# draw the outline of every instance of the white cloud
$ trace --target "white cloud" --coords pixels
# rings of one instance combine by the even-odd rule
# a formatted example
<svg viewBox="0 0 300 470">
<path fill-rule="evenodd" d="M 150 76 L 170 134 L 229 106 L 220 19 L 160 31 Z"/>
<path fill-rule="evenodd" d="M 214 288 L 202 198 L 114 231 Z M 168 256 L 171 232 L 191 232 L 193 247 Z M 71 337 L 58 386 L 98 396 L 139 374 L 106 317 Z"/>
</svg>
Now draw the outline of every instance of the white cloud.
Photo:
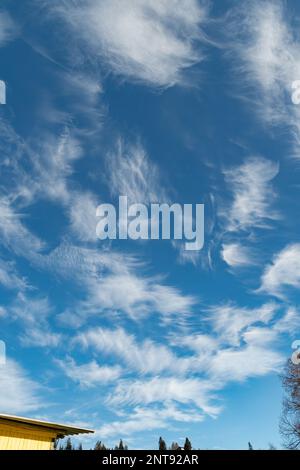
<svg viewBox="0 0 300 470">
<path fill-rule="evenodd" d="M 163 375 L 180 377 L 189 379 L 191 374 L 200 374 L 201 377 L 208 376 L 211 381 L 212 388 L 223 388 L 227 382 L 244 380 L 259 375 L 264 375 L 278 369 L 282 363 L 282 355 L 276 350 L 275 345 L 279 335 L 294 325 L 295 317 L 287 312 L 277 318 L 279 307 L 275 304 L 267 304 L 255 309 L 250 309 L 228 305 L 212 307 L 208 318 L 209 324 L 209 333 L 181 336 L 172 335 L 168 345 L 162 345 L 149 340 L 138 341 L 134 336 L 129 334 L 122 329 L 111 330 L 101 328 L 91 329 L 79 334 L 75 339 L 75 344 L 79 344 L 85 348 L 90 348 L 102 354 L 117 358 L 125 364 L 127 373 L 135 371 L 141 374 Z M 185 349 L 185 355 L 179 353 L 178 349 Z M 243 364 L 248 354 L 249 358 L 248 364 Z M 260 364 L 255 363 L 261 354 Z"/>
<path fill-rule="evenodd" d="M 73 234 L 81 241 L 96 241 L 96 227 L 97 223 L 96 214 L 96 209 L 99 203 L 93 193 L 89 191 L 82 191 L 79 189 L 74 189 L 70 180 L 73 172 L 73 164 L 84 155 L 78 139 L 66 128 L 62 134 L 57 138 L 49 136 L 45 136 L 41 142 L 36 143 L 37 147 L 33 153 L 31 160 L 33 167 L 33 179 L 32 183 L 35 190 L 35 195 L 40 198 L 46 198 L 57 202 L 63 206 L 70 220 L 70 228 Z"/>
<path fill-rule="evenodd" d="M 266 346 L 270 345 L 277 340 L 278 336 L 278 331 L 277 326 L 280 321 L 276 323 L 273 329 L 270 324 L 268 327 L 264 326 L 251 326 L 244 332 L 242 336 L 245 343 L 252 346 Z"/>
<path fill-rule="evenodd" d="M 151 313 L 160 314 L 163 321 L 174 320 L 189 315 L 196 302 L 196 298 L 184 294 L 176 287 L 165 285 L 156 277 L 145 276 L 142 272 L 143 264 L 136 258 L 109 251 L 98 251 L 94 249 L 74 247 L 66 245 L 55 250 L 47 257 L 38 257 L 37 262 L 42 266 L 57 272 L 62 276 L 69 278 L 76 282 L 86 295 L 85 299 L 78 302 L 61 315 L 61 320 L 78 325 L 86 321 L 89 316 L 106 313 L 125 314 L 134 320 L 141 319 Z"/>
<path fill-rule="evenodd" d="M 110 270 L 114 272 L 125 272 L 131 265 L 134 266 L 134 262 L 132 258 L 118 253 L 119 252 L 101 251 L 93 248 L 89 248 L 81 246 L 77 246 L 64 242 L 58 246 L 47 255 L 37 256 L 35 260 L 39 268 L 45 269 L 65 279 L 71 279 L 78 285 L 85 286 L 90 280 L 97 279 Z"/>
<path fill-rule="evenodd" d="M 212 353 L 213 351 L 218 349 L 219 345 L 218 339 L 213 337 L 208 334 L 195 334 L 193 335 L 187 335 L 178 337 L 173 335 L 171 338 L 171 344 L 177 346 L 187 348 L 199 354 L 207 353 Z"/>
<path fill-rule="evenodd" d="M 16 211 L 9 199 L 5 197 L 0 197 L 0 240 L 5 247 L 15 252 L 17 255 L 26 257 L 31 255 L 33 253 L 39 252 L 44 246 L 43 242 L 26 227 L 22 219 L 25 219 L 25 215 Z"/>
<path fill-rule="evenodd" d="M 3 153 L 3 158 L 1 162 L 3 177 L 1 181 L 3 187 L 7 188 L 7 191 L 14 200 L 18 201 L 20 206 L 26 206 L 34 201 L 38 198 L 47 198 L 65 205 L 69 205 L 72 192 L 68 186 L 68 179 L 72 175 L 74 162 L 81 158 L 83 154 L 79 140 L 75 137 L 75 132 L 64 125 L 62 129 L 58 135 L 53 134 L 43 131 L 39 137 L 31 140 L 30 144 L 19 136 L 8 122 L 4 120 L 0 120 L 1 150 Z"/>
<path fill-rule="evenodd" d="M 24 329 L 24 332 L 20 335 L 20 339 L 22 346 L 29 347 L 54 348 L 58 347 L 62 341 L 62 335 L 58 333 L 51 332 L 48 326 L 42 325 L 44 326 L 36 326 L 38 327 L 33 326 L 29 327 L 27 325 Z"/>
<path fill-rule="evenodd" d="M 121 139 L 119 139 L 114 150 L 108 154 L 107 161 L 109 180 L 109 186 L 112 193 L 115 196 L 123 195 L 128 197 L 129 203 L 155 203 L 168 202 L 168 198 L 165 191 L 163 190 L 160 173 L 158 168 L 149 158 L 146 151 L 140 143 L 134 144 L 126 143 Z"/>
<path fill-rule="evenodd" d="M 107 355 L 117 356 L 131 370 L 135 370 L 142 374 L 146 374 L 150 373 L 155 374 L 165 371 L 183 373 L 189 366 L 188 360 L 178 358 L 168 347 L 157 344 L 150 340 L 145 340 L 139 343 L 134 336 L 127 333 L 121 328 L 114 330 L 105 329 L 101 328 L 97 328 L 81 333 L 75 338 L 75 342 L 80 344 L 85 347 L 91 347 Z"/>
<path fill-rule="evenodd" d="M 178 249 L 178 263 L 184 265 L 190 263 L 194 266 L 198 266 L 200 259 L 201 261 L 201 255 L 200 251 L 195 251 L 197 250 L 191 251 L 187 251 L 185 248 L 184 242 L 183 241 L 177 242 L 173 240 L 172 241 L 172 246 L 177 249 Z"/>
<path fill-rule="evenodd" d="M 275 328 L 279 333 L 288 333 L 292 335 L 292 336 L 297 334 L 300 328 L 300 316 L 297 308 L 293 307 L 289 307 L 286 312 L 284 316 L 276 323 Z"/>
<path fill-rule="evenodd" d="M 99 203 L 94 195 L 88 192 L 83 192 L 81 193 L 74 193 L 71 200 L 70 205 L 69 212 L 69 216 L 71 224 L 71 229 L 78 238 L 83 241 L 94 241 L 97 239 L 96 232 L 97 221 L 96 216 L 96 209 Z"/>
<path fill-rule="evenodd" d="M 175 315 L 181 315 L 188 314 L 195 302 L 193 298 L 189 296 L 185 296 L 176 288 L 160 284 L 154 279 L 143 277 L 133 273 L 116 274 L 112 273 L 94 284 L 93 295 L 92 301 L 97 307 L 102 305 L 103 309 L 125 312 L 129 317 L 137 319 L 142 318 L 150 313 L 160 313 L 166 320 Z"/>
<path fill-rule="evenodd" d="M 189 422 L 197 422 L 202 421 L 203 417 L 201 414 L 196 414 L 190 410 L 187 412 L 180 410 L 174 405 L 169 403 L 158 407 L 146 407 L 146 408 L 138 406 L 134 408 L 130 414 L 126 415 L 124 420 L 115 421 L 107 424 L 102 425 L 98 431 L 96 431 L 96 435 L 103 439 L 112 436 L 127 436 L 140 431 L 169 428 L 170 424 L 170 421 Z"/>
<path fill-rule="evenodd" d="M 271 183 L 278 172 L 278 165 L 271 161 L 261 157 L 250 157 L 241 165 L 225 171 L 225 179 L 233 195 L 233 201 L 231 207 L 223 214 L 227 223 L 227 229 L 230 231 L 247 230 L 259 227 L 266 227 L 269 221 L 275 220 L 279 217 L 272 207 L 272 203 L 275 198 L 275 193 Z"/>
<path fill-rule="evenodd" d="M 5 309 L 3 306 L 0 306 L 0 318 L 3 317 L 5 317 L 7 313 L 6 307 Z"/>
<path fill-rule="evenodd" d="M 221 255 L 223 259 L 231 268 L 247 266 L 255 264 L 255 260 L 252 254 L 251 249 L 238 243 L 228 243 L 222 245 L 222 250 Z"/>
<path fill-rule="evenodd" d="M 69 205 L 71 194 L 67 184 L 67 178 L 73 173 L 72 164 L 82 156 L 82 150 L 78 141 L 70 132 L 67 127 L 58 138 L 48 135 L 43 137 L 36 144 L 36 150 L 32 153 L 31 162 L 34 173 L 34 183 L 36 188 L 36 192 L 62 204 Z"/>
<path fill-rule="evenodd" d="M 250 344 L 238 350 L 229 348 L 218 352 L 216 356 L 215 355 L 208 367 L 211 378 L 215 378 L 220 381 L 224 380 L 228 383 L 230 381 L 242 381 L 250 377 L 261 376 L 274 372 L 278 372 L 280 368 L 284 363 L 284 358 L 280 353 L 262 345 Z M 245 338 L 252 339 L 249 335 Z"/>
<path fill-rule="evenodd" d="M 68 377 L 75 382 L 78 382 L 81 386 L 86 387 L 90 387 L 94 386 L 98 384 L 102 385 L 115 381 L 120 377 L 121 373 L 121 368 L 118 366 L 101 366 L 94 360 L 88 363 L 83 364 L 79 365 L 70 357 L 65 360 L 56 360 L 56 362 L 62 369 L 66 375 Z"/>
<path fill-rule="evenodd" d="M 107 158 L 107 172 L 109 189 L 113 197 L 127 196 L 129 204 L 142 203 L 142 204 L 161 203 L 172 204 L 170 195 L 173 190 L 165 182 L 158 165 L 153 162 L 140 142 L 132 143 L 119 138 L 113 150 L 108 153 Z M 195 251 L 186 251 L 184 248 L 184 242 L 171 240 L 171 244 L 174 249 L 178 251 L 178 262 L 182 264 L 189 263 L 196 265 L 199 260 L 199 252 Z M 145 222 L 148 227 L 148 217 Z"/>
<path fill-rule="evenodd" d="M 73 342 L 73 347 L 78 345 L 84 348 L 86 353 L 89 348 L 101 357 L 109 355 L 109 360 L 124 365 L 120 377 L 105 399 L 107 407 L 120 417 L 111 423 L 102 425 L 99 432 L 106 436 L 114 436 L 121 429 L 125 435 L 131 435 L 140 430 L 148 430 L 169 427 L 171 421 L 191 422 L 204 419 L 205 415 L 216 416 L 222 411 L 219 403 L 221 391 L 228 385 L 273 373 L 279 373 L 286 359 L 278 346 L 283 334 L 292 333 L 297 321 L 295 309 L 289 309 L 283 313 L 279 305 L 271 303 L 255 308 L 238 307 L 231 304 L 211 307 L 208 316 L 202 319 L 207 322 L 204 333 L 184 335 L 172 333 L 163 343 L 147 340 L 140 340 L 123 329 L 93 328 L 79 333 Z M 161 412 L 157 413 L 158 407 Z"/>
<path fill-rule="evenodd" d="M 274 257 L 272 264 L 266 267 L 261 279 L 261 286 L 259 291 L 264 291 L 268 293 L 279 297 L 283 297 L 286 288 L 291 287 L 296 289 L 300 289 L 300 244 L 296 243 L 287 246 Z"/>
<path fill-rule="evenodd" d="M 2 157 L 0 162 L 1 174 L 1 199 L 2 201 L 0 205 L 5 204 L 10 206 L 12 210 L 17 207 L 23 210 L 25 206 L 33 200 L 36 190 L 28 172 L 22 165 L 30 165 L 30 150 L 23 139 L 18 135 L 8 121 L 0 118 L 0 149 Z"/>
<path fill-rule="evenodd" d="M 281 216 L 279 212 L 274 209 L 274 203 L 277 197 L 273 182 L 279 171 L 279 165 L 273 161 L 260 157 L 252 157 L 245 159 L 243 163 L 239 165 L 223 171 L 226 183 L 231 196 L 230 200 L 220 205 L 219 214 L 222 224 L 222 231 L 221 236 L 223 243 L 221 247 L 221 256 L 226 263 L 230 266 L 232 272 L 243 267 L 259 264 L 259 253 L 251 244 L 255 238 L 258 229 L 270 229 L 274 226 L 274 222 L 280 220 Z"/>
<path fill-rule="evenodd" d="M 15 246 L 32 244 L 32 246 L 22 250 L 23 256 L 33 258 L 33 254 L 39 250 L 37 238 L 26 228 L 22 219 L 26 207 L 38 200 L 47 199 L 61 205 L 70 219 L 70 231 L 81 241 L 96 241 L 96 208 L 99 203 L 93 193 L 75 188 L 71 181 L 74 163 L 84 155 L 78 139 L 66 126 L 58 136 L 54 136 L 47 133 L 41 137 L 33 140 L 30 146 L 19 137 L 8 123 L 0 120 L 0 131 L 3 141 L 1 148 L 5 157 L 0 164 L 3 175 L 1 183 L 5 190 L 10 196 L 0 198 L 0 220 L 5 217 L 2 226 L 3 240 L 8 247 L 8 240 L 14 238 L 16 241 Z M 11 236 L 13 230 L 20 233 L 16 237 Z M 10 231 L 6 236 L 5 229 Z M 22 255 L 20 248 L 18 254 Z M 12 250 L 14 246 L 9 246 Z"/>
<path fill-rule="evenodd" d="M 63 18 L 73 35 L 72 47 L 80 45 L 85 47 L 85 53 L 94 62 L 100 58 L 114 73 L 130 80 L 137 81 L 160 87 L 167 87 L 183 81 L 185 70 L 202 59 L 202 55 L 199 51 L 199 42 L 204 39 L 200 27 L 206 19 L 207 13 L 206 2 L 199 2 L 195 0 L 155 0 L 150 3 L 145 0 L 132 0 L 126 3 L 121 0 L 88 0 L 84 2 L 76 0 L 62 2 L 45 0 L 44 2 L 54 16 Z"/>
<path fill-rule="evenodd" d="M 35 410 L 41 407 L 41 400 L 39 396 L 39 388 L 38 384 L 30 379 L 20 365 L 10 359 L 8 359 L 5 365 L 0 366 L 0 409 L 2 413 L 22 414 L 32 410 Z"/>
<path fill-rule="evenodd" d="M 12 303 L 9 308 L 10 313 L 12 317 L 20 319 L 28 325 L 35 325 L 43 323 L 51 313 L 52 307 L 47 297 L 35 297 L 31 298 L 23 293 L 18 293 L 18 294 Z"/>
<path fill-rule="evenodd" d="M 10 15 L 5 11 L 0 11 L 0 47 L 4 46 L 5 44 L 14 38 L 17 33 L 17 29 L 16 25 Z"/>
<path fill-rule="evenodd" d="M 214 388 L 211 382 L 193 378 L 185 379 L 181 379 L 174 377 L 155 377 L 149 380 L 123 381 L 119 382 L 112 395 L 109 397 L 108 402 L 115 405 L 126 404 L 136 405 L 139 404 L 147 405 L 159 402 L 173 402 L 181 403 L 185 405 L 195 405 L 198 409 L 198 413 L 203 412 L 211 416 L 217 415 L 220 411 L 220 407 L 211 404 L 211 393 Z"/>
<path fill-rule="evenodd" d="M 10 304 L 6 306 L 6 314 L 13 320 L 19 322 L 22 328 L 19 338 L 22 345 L 26 347 L 44 347 L 55 348 L 62 342 L 62 335 L 56 332 L 51 331 L 49 324 L 49 318 L 53 312 L 53 308 L 47 297 L 30 297 L 22 292 L 19 292 L 14 300 Z"/>
<path fill-rule="evenodd" d="M 213 330 L 217 333 L 219 340 L 224 341 L 232 345 L 239 346 L 241 339 L 241 335 L 246 328 L 256 323 L 268 324 L 277 312 L 279 307 L 273 303 L 268 303 L 261 307 L 252 309 L 239 307 L 231 304 L 226 304 L 209 308 L 209 320 L 212 326 Z"/>
<path fill-rule="evenodd" d="M 292 57 L 288 56 L 293 46 L 292 37 L 287 21 L 287 17 L 284 13 L 283 3 L 279 1 L 251 1 L 241 2 L 239 9 L 236 13 L 236 20 L 240 22 L 239 27 L 235 33 L 241 41 L 235 44 L 244 63 L 244 70 L 250 74 L 250 78 L 260 84 L 264 90 L 275 93 L 278 92 L 278 85 L 287 78 L 286 76 L 290 71 Z M 238 23 L 231 25 L 238 27 Z M 243 51 L 239 48 L 243 47 Z"/>
<path fill-rule="evenodd" d="M 23 290 L 29 287 L 25 278 L 24 278 L 19 275 L 13 262 L 4 261 L 3 259 L 0 259 L 0 285 L 2 285 L 8 289 Z"/>
<path fill-rule="evenodd" d="M 101 129 L 105 110 L 104 110 L 101 102 L 102 92 L 102 86 L 98 77 L 94 77 L 90 74 L 78 72 L 72 70 L 72 73 L 60 72 L 58 75 L 63 93 L 69 98 L 67 106 L 70 106 L 70 111 L 71 115 L 75 114 L 87 120 L 88 124 L 76 129 L 76 134 L 91 137 Z"/>
<path fill-rule="evenodd" d="M 296 25 L 294 29 L 284 1 L 241 1 L 231 18 L 232 22 L 226 25 L 234 39 L 231 37 L 230 48 L 234 54 L 238 74 L 249 93 L 249 84 L 253 91 L 253 97 L 254 107 L 263 121 L 271 125 L 280 125 L 284 128 L 288 127 L 294 139 L 296 153 L 299 157 L 299 147 L 300 127 L 299 122 L 300 112 L 299 107 L 291 103 L 292 81 L 299 79 L 300 69 L 299 65 L 300 51 L 300 45 L 299 36 Z"/>
</svg>

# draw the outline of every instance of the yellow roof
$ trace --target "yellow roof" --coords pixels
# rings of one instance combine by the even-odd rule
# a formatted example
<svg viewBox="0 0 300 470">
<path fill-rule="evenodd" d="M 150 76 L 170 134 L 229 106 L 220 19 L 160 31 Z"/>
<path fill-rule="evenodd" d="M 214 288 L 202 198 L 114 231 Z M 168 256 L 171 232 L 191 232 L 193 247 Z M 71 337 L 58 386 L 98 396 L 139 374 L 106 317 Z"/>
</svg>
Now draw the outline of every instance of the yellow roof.
<svg viewBox="0 0 300 470">
<path fill-rule="evenodd" d="M 58 434 L 62 436 L 89 433 L 94 433 L 94 431 L 92 430 L 66 425 L 50 422 L 43 421 L 35 419 L 29 418 L 10 415 L 4 414 L 0 414 L 0 421 L 7 421 L 16 423 L 20 423 L 50 429 L 57 431 Z"/>
</svg>

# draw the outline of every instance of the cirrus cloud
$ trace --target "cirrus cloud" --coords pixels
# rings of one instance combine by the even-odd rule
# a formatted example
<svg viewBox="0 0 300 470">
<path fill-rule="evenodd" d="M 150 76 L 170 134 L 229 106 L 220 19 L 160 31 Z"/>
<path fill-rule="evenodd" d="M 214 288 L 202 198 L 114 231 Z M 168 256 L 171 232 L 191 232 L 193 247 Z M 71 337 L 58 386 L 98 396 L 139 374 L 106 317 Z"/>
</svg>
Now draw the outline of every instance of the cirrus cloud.
<svg viewBox="0 0 300 470">
<path fill-rule="evenodd" d="M 63 2 L 44 0 L 44 4 L 50 13 L 51 17 L 62 18 L 72 34 L 73 47 L 79 44 L 84 47 L 86 54 L 90 57 L 92 62 L 102 60 L 112 72 L 129 80 L 141 82 L 156 87 L 167 87 L 184 81 L 184 71 L 201 60 L 203 55 L 199 49 L 199 45 L 205 39 L 201 27 L 207 18 L 207 2 L 192 0 L 156 0 L 149 3 L 147 0 L 133 0 L 126 2 L 119 0 L 68 0 Z"/>
<path fill-rule="evenodd" d="M 284 297 L 285 290 L 290 287 L 291 288 L 300 289 L 300 243 L 296 243 L 287 246 L 275 256 L 272 263 L 266 267 L 261 279 L 261 286 L 259 291 L 265 291 L 272 295 L 279 297 Z"/>
</svg>

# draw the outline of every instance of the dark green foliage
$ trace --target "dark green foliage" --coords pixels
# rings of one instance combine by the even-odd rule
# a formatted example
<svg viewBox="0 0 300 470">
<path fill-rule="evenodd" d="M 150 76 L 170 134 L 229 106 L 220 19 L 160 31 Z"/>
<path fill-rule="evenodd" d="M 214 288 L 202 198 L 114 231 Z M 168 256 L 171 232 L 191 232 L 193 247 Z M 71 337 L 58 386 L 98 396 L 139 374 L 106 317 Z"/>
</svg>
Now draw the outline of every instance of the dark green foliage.
<svg viewBox="0 0 300 470">
<path fill-rule="evenodd" d="M 122 439 L 120 439 L 119 443 L 113 448 L 106 447 L 102 441 L 98 440 L 95 445 L 93 450 L 100 451 L 112 450 L 119 451 L 124 451 L 128 450 L 128 446 L 124 443 Z M 77 450 L 83 450 L 81 442 L 76 448 L 69 437 L 65 442 L 65 445 L 60 443 L 59 440 L 55 441 L 54 446 L 54 450 L 66 450 L 70 451 Z M 190 439 L 186 437 L 183 447 L 180 447 L 177 442 L 173 441 L 168 450 L 175 451 L 191 451 L 193 448 Z M 166 441 L 161 437 L 159 439 L 159 451 L 166 451 L 167 449 Z M 269 450 L 277 450 L 273 444 L 269 444 Z M 248 443 L 248 450 L 254 450 L 252 445 L 250 441 Z"/>
<path fill-rule="evenodd" d="M 166 441 L 165 443 L 164 438 L 163 440 L 161 436 L 159 439 L 159 449 L 160 451 L 164 451 L 167 450 Z"/>
<path fill-rule="evenodd" d="M 124 445 L 122 439 L 121 439 L 118 446 L 115 447 L 116 450 L 125 450 Z"/>
<path fill-rule="evenodd" d="M 69 451 L 73 450 L 73 448 L 72 443 L 70 438 L 68 438 L 66 443 L 65 450 Z"/>
<path fill-rule="evenodd" d="M 107 449 L 104 444 L 100 441 L 97 441 L 95 446 L 94 449 L 95 450 L 107 450 Z"/>
<path fill-rule="evenodd" d="M 185 451 L 189 451 L 192 450 L 192 446 L 191 442 L 187 437 L 184 444 L 184 449 Z"/>
<path fill-rule="evenodd" d="M 174 450 L 179 450 L 180 448 L 179 444 L 176 442 L 172 442 L 170 450 L 176 451 Z"/>
</svg>

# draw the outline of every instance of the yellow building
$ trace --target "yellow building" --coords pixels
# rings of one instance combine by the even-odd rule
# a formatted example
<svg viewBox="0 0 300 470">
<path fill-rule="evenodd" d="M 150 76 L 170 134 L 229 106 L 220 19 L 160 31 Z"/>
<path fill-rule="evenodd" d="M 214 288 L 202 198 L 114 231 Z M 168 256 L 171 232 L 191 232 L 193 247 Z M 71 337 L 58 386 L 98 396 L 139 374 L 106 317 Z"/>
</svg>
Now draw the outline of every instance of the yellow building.
<svg viewBox="0 0 300 470">
<path fill-rule="evenodd" d="M 94 431 L 71 426 L 42 421 L 34 419 L 14 416 L 4 414 L 0 414 L 0 450 L 50 450 L 54 449 L 54 444 L 55 440 L 67 436 L 89 433 L 93 433 Z"/>
</svg>

